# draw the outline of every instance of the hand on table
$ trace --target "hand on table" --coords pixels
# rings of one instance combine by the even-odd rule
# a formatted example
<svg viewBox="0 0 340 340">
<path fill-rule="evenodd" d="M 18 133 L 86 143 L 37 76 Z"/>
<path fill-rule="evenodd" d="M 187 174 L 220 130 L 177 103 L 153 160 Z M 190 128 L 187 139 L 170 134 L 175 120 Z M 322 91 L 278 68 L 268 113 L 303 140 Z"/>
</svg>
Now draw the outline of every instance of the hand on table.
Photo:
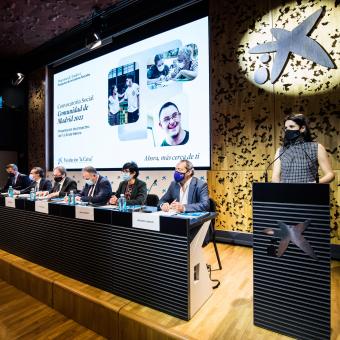
<svg viewBox="0 0 340 340">
<path fill-rule="evenodd" d="M 175 199 L 175 201 L 171 203 L 170 208 L 170 209 L 175 211 L 178 212 L 184 212 L 184 205 L 182 203 L 178 202 Z"/>
<path fill-rule="evenodd" d="M 117 197 L 114 195 L 110 198 L 109 203 L 109 204 L 113 205 L 117 205 L 117 201 L 118 201 Z"/>
</svg>

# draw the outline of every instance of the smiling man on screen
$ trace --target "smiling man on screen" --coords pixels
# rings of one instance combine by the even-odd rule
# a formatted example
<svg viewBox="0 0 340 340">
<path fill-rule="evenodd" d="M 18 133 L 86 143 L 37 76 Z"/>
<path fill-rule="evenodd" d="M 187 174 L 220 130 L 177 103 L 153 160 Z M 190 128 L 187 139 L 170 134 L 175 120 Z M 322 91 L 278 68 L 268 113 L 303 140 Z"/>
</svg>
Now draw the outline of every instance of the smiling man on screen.
<svg viewBox="0 0 340 340">
<path fill-rule="evenodd" d="M 159 112 L 159 125 L 163 130 L 165 132 L 166 136 L 161 145 L 162 146 L 168 146 L 183 145 L 187 143 L 189 139 L 189 132 L 183 129 L 181 125 L 181 114 L 176 104 L 170 102 L 166 102 L 161 108 Z"/>
</svg>

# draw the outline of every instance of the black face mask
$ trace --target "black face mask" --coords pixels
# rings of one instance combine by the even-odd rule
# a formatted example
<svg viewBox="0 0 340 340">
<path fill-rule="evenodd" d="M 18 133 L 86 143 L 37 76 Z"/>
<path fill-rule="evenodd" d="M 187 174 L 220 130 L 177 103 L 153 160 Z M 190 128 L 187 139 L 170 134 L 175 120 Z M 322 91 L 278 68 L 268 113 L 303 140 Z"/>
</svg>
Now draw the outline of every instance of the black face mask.
<svg viewBox="0 0 340 340">
<path fill-rule="evenodd" d="M 286 145 L 291 143 L 295 141 L 299 138 L 301 134 L 299 130 L 286 130 L 285 133 L 284 140 L 284 144 Z"/>
<path fill-rule="evenodd" d="M 15 174 L 13 173 L 9 173 L 9 177 L 13 178 L 14 176 L 15 178 Z"/>
<path fill-rule="evenodd" d="M 62 181 L 63 177 L 59 176 L 55 176 L 57 177 L 54 177 L 55 182 L 59 183 L 60 182 Z"/>
</svg>

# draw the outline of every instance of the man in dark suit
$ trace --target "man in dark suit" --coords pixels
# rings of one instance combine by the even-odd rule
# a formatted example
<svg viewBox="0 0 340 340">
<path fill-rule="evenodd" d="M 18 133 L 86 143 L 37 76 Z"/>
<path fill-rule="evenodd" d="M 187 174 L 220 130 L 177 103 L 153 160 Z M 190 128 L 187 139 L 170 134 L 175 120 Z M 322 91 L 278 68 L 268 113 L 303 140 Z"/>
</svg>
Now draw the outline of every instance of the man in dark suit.
<svg viewBox="0 0 340 340">
<path fill-rule="evenodd" d="M 20 190 L 28 187 L 31 183 L 29 176 L 19 173 L 18 168 L 15 164 L 10 164 L 6 165 L 6 171 L 8 174 L 8 179 L 5 185 L 2 190 L 2 192 L 7 192 L 9 187 L 12 186 L 12 188 L 16 190 Z"/>
<path fill-rule="evenodd" d="M 82 176 L 86 183 L 79 196 L 75 197 L 77 201 L 88 202 L 94 204 L 106 204 L 109 200 L 111 196 L 112 192 L 112 188 L 110 183 L 108 179 L 100 175 L 93 166 L 88 166 L 82 169 Z"/>
<path fill-rule="evenodd" d="M 77 185 L 76 181 L 69 177 L 67 177 L 66 169 L 62 166 L 58 166 L 54 168 L 53 172 L 54 184 L 51 190 L 50 191 L 46 193 L 48 198 L 64 197 L 72 191 L 76 194 L 77 190 Z"/>
<path fill-rule="evenodd" d="M 38 193 L 41 192 L 45 191 L 49 191 L 52 187 L 51 181 L 45 178 L 45 174 L 43 169 L 39 167 L 33 167 L 30 173 L 30 179 L 32 180 L 31 184 L 27 187 L 21 190 L 15 190 L 14 193 L 17 194 L 26 194 L 30 192 L 32 188 Z"/>
<path fill-rule="evenodd" d="M 166 212 L 172 210 L 179 212 L 209 211 L 210 206 L 207 183 L 193 176 L 194 174 L 194 169 L 192 163 L 187 160 L 181 160 L 176 166 L 174 177 L 174 181 L 170 185 L 167 191 L 160 200 L 158 205 L 161 210 Z"/>
</svg>

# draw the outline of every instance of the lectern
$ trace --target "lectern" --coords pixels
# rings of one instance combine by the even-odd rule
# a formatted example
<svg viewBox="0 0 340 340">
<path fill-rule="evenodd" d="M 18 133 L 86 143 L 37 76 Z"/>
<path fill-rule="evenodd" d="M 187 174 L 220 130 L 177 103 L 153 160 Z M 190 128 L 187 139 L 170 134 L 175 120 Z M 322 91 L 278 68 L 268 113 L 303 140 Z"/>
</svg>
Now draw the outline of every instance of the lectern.
<svg viewBox="0 0 340 340">
<path fill-rule="evenodd" d="M 254 237 L 253 241 L 254 299 L 254 322 L 256 326 L 265 328 L 300 339 L 330 339 L 330 221 L 329 186 L 324 184 L 253 183 L 253 225 Z"/>
</svg>

